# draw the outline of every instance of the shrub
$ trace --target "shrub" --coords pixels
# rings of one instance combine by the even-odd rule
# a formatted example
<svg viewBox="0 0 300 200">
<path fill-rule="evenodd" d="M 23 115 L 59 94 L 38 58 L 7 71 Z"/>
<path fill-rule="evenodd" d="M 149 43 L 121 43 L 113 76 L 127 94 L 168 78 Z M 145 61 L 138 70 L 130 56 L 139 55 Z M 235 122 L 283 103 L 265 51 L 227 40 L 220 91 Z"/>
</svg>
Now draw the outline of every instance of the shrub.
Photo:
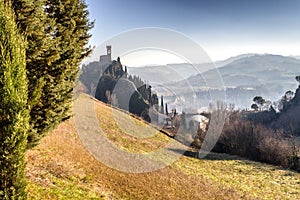
<svg viewBox="0 0 300 200">
<path fill-rule="evenodd" d="M 285 139 L 281 137 L 276 137 L 268 136 L 264 138 L 263 138 L 259 145 L 260 153 L 260 159 L 265 162 L 286 167 L 291 167 L 290 157 L 293 153 L 293 148 L 292 150 L 291 142 L 287 139 Z"/>
<path fill-rule="evenodd" d="M 300 171 L 299 153 L 299 148 L 295 144 L 294 138 L 289 136 L 283 131 L 275 131 L 261 124 L 256 124 L 252 121 L 244 119 L 244 112 L 231 112 L 224 125 L 222 133 L 213 149 L 213 151 L 221 153 L 227 153 L 241 156 L 253 160 L 278 165 Z M 203 142 L 205 135 L 203 130 L 199 128 L 196 139 Z M 194 144 L 199 147 L 199 141 L 195 141 Z"/>
</svg>

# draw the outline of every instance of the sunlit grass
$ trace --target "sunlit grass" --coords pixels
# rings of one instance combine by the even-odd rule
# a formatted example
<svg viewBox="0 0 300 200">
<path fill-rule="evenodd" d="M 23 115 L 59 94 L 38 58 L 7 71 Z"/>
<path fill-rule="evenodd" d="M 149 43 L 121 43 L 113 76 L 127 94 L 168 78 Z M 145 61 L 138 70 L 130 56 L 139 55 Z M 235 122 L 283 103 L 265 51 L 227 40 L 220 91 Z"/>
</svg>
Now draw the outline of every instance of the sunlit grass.
<svg viewBox="0 0 300 200">
<path fill-rule="evenodd" d="M 52 185 L 50 186 L 42 186 L 36 183 L 32 182 L 28 182 L 27 191 L 28 189 L 29 196 L 28 194 L 28 199 L 36 200 L 49 199 L 67 199 L 71 200 L 76 199 L 85 199 L 96 200 L 105 199 L 104 195 L 102 196 L 90 190 L 91 189 L 86 186 L 82 185 L 81 186 L 77 183 L 75 181 L 63 179 L 61 178 L 54 178 L 50 181 L 52 181 Z"/>
<path fill-rule="evenodd" d="M 200 160 L 185 157 L 180 160 L 180 162 L 177 162 L 172 166 L 190 175 L 198 176 L 213 180 L 237 191 L 241 195 L 249 196 L 254 198 L 265 199 L 297 199 L 300 195 L 300 174 L 295 172 L 294 172 L 270 165 L 251 161 L 243 159 L 237 156 L 232 156 L 225 154 L 216 154 L 212 153 L 205 158 Z"/>
<path fill-rule="evenodd" d="M 200 159 L 184 156 L 177 160 L 173 164 L 155 172 L 136 174 L 121 172 L 106 166 L 95 159 L 82 144 L 76 130 L 74 119 L 71 119 L 61 125 L 42 140 L 39 146 L 27 152 L 27 174 L 29 199 L 299 199 L 300 193 L 300 178 L 298 173 L 270 165 L 249 161 L 236 156 L 231 156 L 224 154 L 210 154 L 206 159 Z M 148 138 L 141 138 L 144 134 L 135 136 L 136 129 L 132 129 L 133 133 L 128 134 L 122 130 L 112 118 L 113 114 L 111 108 L 101 103 L 96 102 L 96 110 L 98 119 L 108 138 L 120 148 L 137 153 L 156 150 L 166 145 L 171 139 L 160 133 L 152 135 Z M 86 96 L 80 96 L 82 101 L 94 101 Z M 142 127 L 147 125 L 133 119 L 133 121 Z M 123 115 L 127 120 L 128 116 Z"/>
<path fill-rule="evenodd" d="M 107 138 L 114 142 L 115 145 L 120 148 L 127 151 L 137 153 L 144 153 L 154 151 L 159 149 L 163 147 L 171 141 L 172 139 L 161 133 L 156 129 L 133 117 L 123 112 L 114 109 L 108 106 L 104 106 L 97 102 L 98 106 L 96 106 L 96 114 L 99 121 L 99 125 L 102 129 L 105 134 L 106 134 Z"/>
</svg>

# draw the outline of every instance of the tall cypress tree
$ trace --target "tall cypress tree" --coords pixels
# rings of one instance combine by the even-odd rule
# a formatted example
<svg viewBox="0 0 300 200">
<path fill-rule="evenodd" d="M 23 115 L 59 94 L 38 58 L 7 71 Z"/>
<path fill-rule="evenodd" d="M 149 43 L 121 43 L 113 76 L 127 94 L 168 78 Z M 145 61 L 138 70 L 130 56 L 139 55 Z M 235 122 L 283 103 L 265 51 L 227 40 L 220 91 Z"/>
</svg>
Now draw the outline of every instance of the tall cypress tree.
<svg viewBox="0 0 300 200">
<path fill-rule="evenodd" d="M 77 0 L 73 1 L 69 0 L 12 0 L 13 5 L 20 31 L 25 35 L 28 42 L 26 53 L 27 71 L 29 82 L 28 90 L 30 99 L 28 104 L 31 108 L 30 117 L 30 130 L 28 140 L 28 147 L 34 147 L 46 133 L 57 126 L 62 121 L 71 117 L 71 107 L 74 83 L 76 78 L 80 63 L 91 51 L 91 48 L 86 46 L 90 37 L 88 31 L 93 27 L 93 23 L 89 23 L 87 7 L 83 0 Z"/>
<path fill-rule="evenodd" d="M 25 184 L 25 161 L 24 156 L 26 147 L 29 115 L 27 108 L 27 83 L 26 72 L 25 49 L 25 44 L 24 40 L 19 33 L 14 18 L 14 16 L 9 3 L 5 3 L 1 2 L 0 5 L 0 105 L 1 103 L 0 112 L 0 184 L 0 199 L 26 199 Z"/>
<path fill-rule="evenodd" d="M 168 115 L 169 115 L 168 108 L 168 104 L 166 102 L 165 107 L 165 114 Z"/>
<path fill-rule="evenodd" d="M 53 124 L 56 124 L 71 117 L 72 115 L 72 105 L 73 91 L 79 70 L 79 66 L 83 59 L 91 53 L 91 47 L 87 46 L 90 36 L 89 31 L 93 26 L 93 22 L 90 22 L 88 18 L 89 13 L 84 0 L 47 0 L 46 5 L 47 5 L 46 12 L 49 18 L 54 24 L 50 32 L 53 41 L 55 41 L 57 53 L 59 54 L 60 58 L 53 62 L 46 78 L 46 81 L 42 98 L 45 112 L 44 114 L 46 119 Z"/>
<path fill-rule="evenodd" d="M 52 123 L 52 120 L 47 119 L 45 112 L 52 112 L 48 109 L 45 109 L 43 97 L 45 96 L 44 86 L 46 78 L 48 77 L 48 72 L 55 60 L 59 59 L 59 55 L 55 48 L 55 42 L 51 39 L 50 28 L 54 25 L 47 17 L 45 10 L 46 0 L 11 0 L 12 4 L 19 30 L 26 38 L 27 42 L 26 49 L 26 69 L 29 83 L 28 86 L 28 107 L 30 107 L 30 131 L 28 137 L 28 143 L 29 147 L 34 146 L 46 132 L 55 126 L 55 123 Z M 4 0 L 9 2 L 10 0 Z"/>
<path fill-rule="evenodd" d="M 161 96 L 161 102 L 160 113 L 163 114 L 164 114 L 164 103 L 163 96 Z"/>
</svg>

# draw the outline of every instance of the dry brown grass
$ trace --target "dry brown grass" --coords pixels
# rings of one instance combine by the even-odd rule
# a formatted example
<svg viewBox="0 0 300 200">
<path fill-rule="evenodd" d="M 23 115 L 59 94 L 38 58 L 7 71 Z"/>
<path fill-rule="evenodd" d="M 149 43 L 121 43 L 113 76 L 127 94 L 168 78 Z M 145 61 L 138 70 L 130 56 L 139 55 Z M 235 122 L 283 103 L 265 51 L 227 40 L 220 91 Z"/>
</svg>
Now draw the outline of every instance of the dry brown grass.
<svg viewBox="0 0 300 200">
<path fill-rule="evenodd" d="M 160 170 L 149 173 L 136 174 L 121 172 L 106 166 L 95 159 L 85 148 L 82 144 L 76 130 L 74 119 L 70 120 L 62 124 L 55 130 L 42 140 L 41 144 L 36 148 L 27 152 L 27 175 L 29 183 L 28 191 L 30 199 L 257 199 L 255 198 L 264 199 L 274 198 L 283 199 L 295 199 L 300 193 L 300 180 L 299 175 L 292 172 L 283 170 L 267 165 L 235 159 L 224 160 L 213 159 L 201 160 L 189 157 L 182 157 L 172 165 Z M 114 130 L 115 126 L 109 118 L 101 119 L 101 113 L 109 115 L 109 108 L 101 103 L 97 103 L 97 112 L 99 115 L 99 119 L 103 126 L 112 127 L 110 139 L 111 138 L 119 145 L 133 143 L 136 145 L 129 145 L 126 149 L 137 152 L 150 150 L 158 148 L 170 139 L 160 135 L 156 135 L 149 139 L 143 139 L 141 143 L 137 144 L 137 141 L 131 136 L 124 136 L 127 140 L 121 140 L 122 136 L 122 132 L 118 130 Z M 272 176 L 272 172 L 274 176 L 282 178 L 280 183 L 285 187 L 276 186 L 276 191 L 271 194 L 264 194 L 264 181 L 275 181 Z M 268 173 L 266 178 L 259 177 L 265 172 Z M 71 190 L 68 192 L 62 192 L 66 190 Z M 221 158 L 226 159 L 226 155 Z"/>
</svg>

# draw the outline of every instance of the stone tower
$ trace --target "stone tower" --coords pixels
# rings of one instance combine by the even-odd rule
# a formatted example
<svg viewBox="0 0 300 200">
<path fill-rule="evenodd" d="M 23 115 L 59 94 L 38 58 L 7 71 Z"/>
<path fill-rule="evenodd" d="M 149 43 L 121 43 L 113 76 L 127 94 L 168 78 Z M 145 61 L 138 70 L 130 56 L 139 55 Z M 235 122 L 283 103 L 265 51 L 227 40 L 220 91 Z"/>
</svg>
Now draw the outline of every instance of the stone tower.
<svg viewBox="0 0 300 200">
<path fill-rule="evenodd" d="M 106 46 L 107 50 L 107 56 L 109 60 L 110 63 L 111 61 L 111 52 L 112 46 L 110 45 L 108 45 Z"/>
<path fill-rule="evenodd" d="M 100 58 L 100 65 L 105 65 L 110 64 L 112 60 L 111 57 L 111 51 L 112 47 L 111 45 L 107 45 L 106 47 L 107 51 L 107 54 L 105 55 L 101 55 Z"/>
</svg>

